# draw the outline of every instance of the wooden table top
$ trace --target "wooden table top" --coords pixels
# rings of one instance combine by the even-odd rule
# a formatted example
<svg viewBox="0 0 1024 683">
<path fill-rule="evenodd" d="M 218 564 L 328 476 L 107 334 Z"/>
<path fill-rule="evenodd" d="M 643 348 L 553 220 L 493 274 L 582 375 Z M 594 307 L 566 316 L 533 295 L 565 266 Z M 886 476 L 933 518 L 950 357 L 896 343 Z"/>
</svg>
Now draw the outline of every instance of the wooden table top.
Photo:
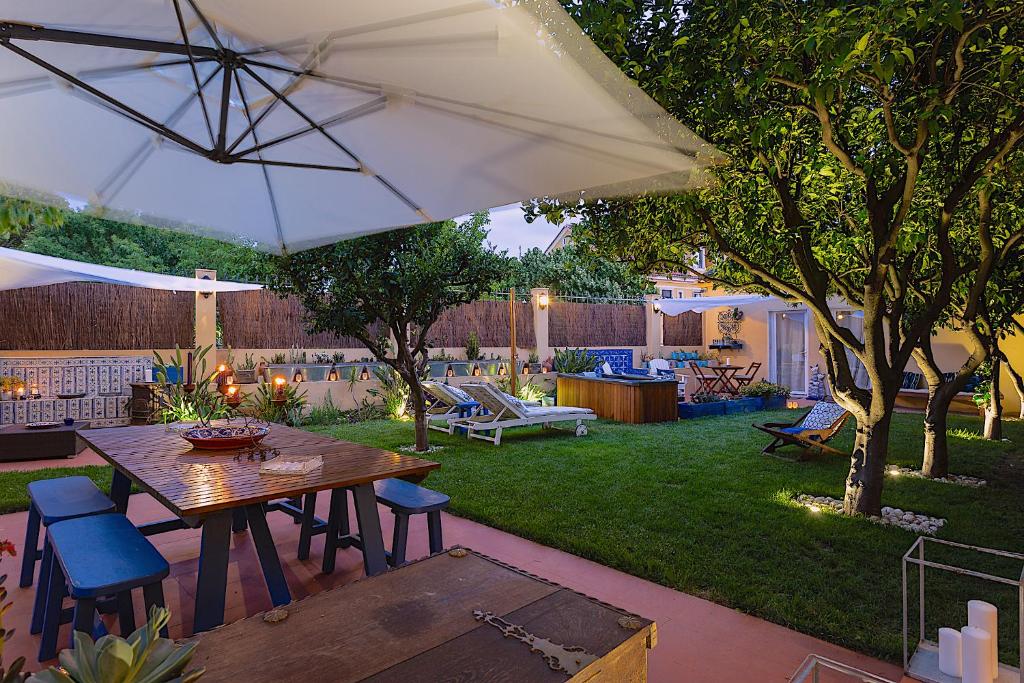
<svg viewBox="0 0 1024 683">
<path fill-rule="evenodd" d="M 421 476 L 440 467 L 438 463 L 279 425 L 272 425 L 270 433 L 260 445 L 265 449 L 277 449 L 281 456 L 311 457 L 322 456 L 324 463 L 321 468 L 305 475 L 259 474 L 259 461 L 251 461 L 244 456 L 252 449 L 215 451 L 195 449 L 175 432 L 168 432 L 162 424 L 85 430 L 79 433 L 90 447 L 180 517 L 198 517 L 244 505 L 370 482 L 393 477 Z"/>
<path fill-rule="evenodd" d="M 202 683 L 254 683 L 386 681 L 414 682 L 491 680 L 524 683 L 561 683 L 569 676 L 549 667 L 542 656 L 519 640 L 504 637 L 501 631 L 474 618 L 474 610 L 489 612 L 559 645 L 580 647 L 600 659 L 578 673 L 578 681 L 638 681 L 646 678 L 623 676 L 613 654 L 632 646 L 628 670 L 646 669 L 646 649 L 655 646 L 655 624 L 468 550 L 464 558 L 443 553 L 374 577 L 319 593 L 284 607 L 286 619 L 270 624 L 259 614 L 195 637 L 199 644 L 189 668 L 206 667 Z"/>
</svg>

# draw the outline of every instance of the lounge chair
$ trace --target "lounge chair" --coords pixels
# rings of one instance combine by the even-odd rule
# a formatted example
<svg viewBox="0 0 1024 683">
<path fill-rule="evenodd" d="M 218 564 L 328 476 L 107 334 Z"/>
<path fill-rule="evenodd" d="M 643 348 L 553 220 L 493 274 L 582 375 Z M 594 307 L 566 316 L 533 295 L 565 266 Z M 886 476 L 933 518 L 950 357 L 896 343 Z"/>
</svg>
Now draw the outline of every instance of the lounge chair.
<svg viewBox="0 0 1024 683">
<path fill-rule="evenodd" d="M 774 437 L 773 441 L 761 451 L 766 455 L 773 455 L 777 448 L 786 445 L 795 445 L 807 450 L 843 456 L 847 454 L 824 444 L 838 433 L 850 415 L 846 409 L 835 403 L 827 401 L 819 401 L 798 419 L 792 423 L 767 423 L 762 425 L 754 424 L 753 427 Z"/>
<path fill-rule="evenodd" d="M 584 437 L 588 432 L 585 421 L 597 419 L 595 413 L 589 409 L 565 406 L 531 406 L 502 392 L 491 384 L 469 383 L 461 386 L 465 391 L 489 411 L 489 415 L 480 413 L 467 418 L 449 421 L 449 433 L 454 433 L 455 428 L 466 429 L 468 437 L 490 441 L 499 446 L 502 432 L 506 428 L 537 425 L 547 425 L 560 422 L 576 422 L 575 435 Z M 481 432 L 493 432 L 493 437 Z"/>
<path fill-rule="evenodd" d="M 465 418 L 479 410 L 479 403 L 459 388 L 437 382 L 428 381 L 422 383 L 422 387 L 434 400 L 433 404 L 427 409 L 426 415 L 428 428 L 449 433 L 451 432 L 447 425 L 452 419 Z M 445 423 L 442 427 L 440 423 Z"/>
</svg>

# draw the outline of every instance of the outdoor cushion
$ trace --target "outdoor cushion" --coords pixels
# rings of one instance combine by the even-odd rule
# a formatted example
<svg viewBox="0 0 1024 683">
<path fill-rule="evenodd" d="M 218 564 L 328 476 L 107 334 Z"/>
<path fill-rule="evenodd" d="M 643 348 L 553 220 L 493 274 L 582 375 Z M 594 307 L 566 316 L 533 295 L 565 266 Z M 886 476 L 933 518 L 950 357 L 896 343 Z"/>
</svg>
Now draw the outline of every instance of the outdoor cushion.
<svg viewBox="0 0 1024 683">
<path fill-rule="evenodd" d="M 562 415 L 569 414 L 592 413 L 591 409 L 568 406 L 551 406 L 545 407 L 527 406 L 523 406 L 522 410 L 524 414 L 530 417 L 539 417 L 547 415 Z"/>
<path fill-rule="evenodd" d="M 829 429 L 842 415 L 846 413 L 846 409 L 838 404 L 825 401 L 819 401 L 804 418 L 800 425 L 790 429 L 797 429 L 798 431 L 811 430 L 822 430 Z"/>
<path fill-rule="evenodd" d="M 467 393 L 462 389 L 458 387 L 450 385 L 446 385 L 450 393 L 457 398 L 458 398 L 461 403 L 475 402 L 473 398 Z"/>
<path fill-rule="evenodd" d="M 919 388 L 923 376 L 921 373 L 909 372 L 903 372 L 903 379 L 901 387 L 903 389 L 915 389 Z"/>
</svg>

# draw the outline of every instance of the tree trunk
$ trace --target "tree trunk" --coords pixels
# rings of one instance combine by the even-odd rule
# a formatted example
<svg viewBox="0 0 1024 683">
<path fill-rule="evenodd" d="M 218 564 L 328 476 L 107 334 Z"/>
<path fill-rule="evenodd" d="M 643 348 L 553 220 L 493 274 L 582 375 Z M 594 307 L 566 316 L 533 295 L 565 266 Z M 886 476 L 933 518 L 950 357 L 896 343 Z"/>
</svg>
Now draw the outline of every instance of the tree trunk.
<svg viewBox="0 0 1024 683">
<path fill-rule="evenodd" d="M 866 419 L 858 421 L 850 469 L 846 482 L 843 510 L 845 514 L 861 514 L 875 516 L 881 515 L 881 493 L 883 488 L 892 410 L 892 405 L 883 408 L 873 407 Z"/>
<path fill-rule="evenodd" d="M 924 448 L 922 472 L 925 476 L 932 478 L 941 478 L 947 476 L 949 469 L 949 455 L 947 431 L 948 414 L 951 403 L 957 392 L 958 385 L 946 382 L 936 387 L 929 387 L 929 395 L 924 418 Z"/>
<path fill-rule="evenodd" d="M 1020 419 L 1024 420 L 1024 378 L 1013 366 L 1008 360 L 1007 362 L 1007 369 L 1009 373 L 1020 402 L 1019 417 Z"/>
<path fill-rule="evenodd" d="M 428 436 L 428 423 L 426 417 L 426 410 L 424 393 L 418 379 L 414 379 L 409 383 L 410 387 L 410 397 L 412 401 L 415 420 L 415 428 L 416 450 L 420 452 L 426 451 L 429 445 Z"/>
<path fill-rule="evenodd" d="M 1002 412 L 1000 389 L 1000 360 L 997 356 L 993 356 L 992 361 L 991 392 L 989 401 L 985 408 L 985 416 L 983 438 L 990 440 L 1002 440 L 1002 424 L 1001 420 Z"/>
</svg>

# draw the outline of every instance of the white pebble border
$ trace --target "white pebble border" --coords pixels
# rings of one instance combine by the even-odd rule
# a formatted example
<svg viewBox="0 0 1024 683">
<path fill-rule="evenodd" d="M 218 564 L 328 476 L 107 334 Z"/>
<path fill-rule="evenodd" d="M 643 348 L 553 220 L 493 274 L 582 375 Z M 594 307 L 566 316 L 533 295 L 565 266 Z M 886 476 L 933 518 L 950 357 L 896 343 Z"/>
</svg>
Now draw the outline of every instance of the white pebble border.
<svg viewBox="0 0 1024 683">
<path fill-rule="evenodd" d="M 925 476 L 921 471 L 893 465 L 887 467 L 887 474 L 890 476 L 905 476 L 952 484 L 974 488 L 978 488 L 987 485 L 986 480 L 965 475 L 948 474 L 945 478 L 930 478 Z"/>
<path fill-rule="evenodd" d="M 868 516 L 869 520 L 879 524 L 896 526 L 905 530 L 921 534 L 935 535 L 946 523 L 946 519 L 938 518 L 886 506 L 881 509 L 882 516 Z M 842 501 L 826 496 L 813 496 L 806 494 L 800 494 L 795 497 L 796 502 L 814 511 L 826 509 L 835 512 L 842 512 Z"/>
<path fill-rule="evenodd" d="M 427 450 L 423 451 L 417 451 L 415 443 L 410 445 L 402 446 L 398 448 L 399 451 L 407 453 L 422 454 L 427 454 L 442 451 L 446 447 L 439 445 L 428 445 Z"/>
</svg>

